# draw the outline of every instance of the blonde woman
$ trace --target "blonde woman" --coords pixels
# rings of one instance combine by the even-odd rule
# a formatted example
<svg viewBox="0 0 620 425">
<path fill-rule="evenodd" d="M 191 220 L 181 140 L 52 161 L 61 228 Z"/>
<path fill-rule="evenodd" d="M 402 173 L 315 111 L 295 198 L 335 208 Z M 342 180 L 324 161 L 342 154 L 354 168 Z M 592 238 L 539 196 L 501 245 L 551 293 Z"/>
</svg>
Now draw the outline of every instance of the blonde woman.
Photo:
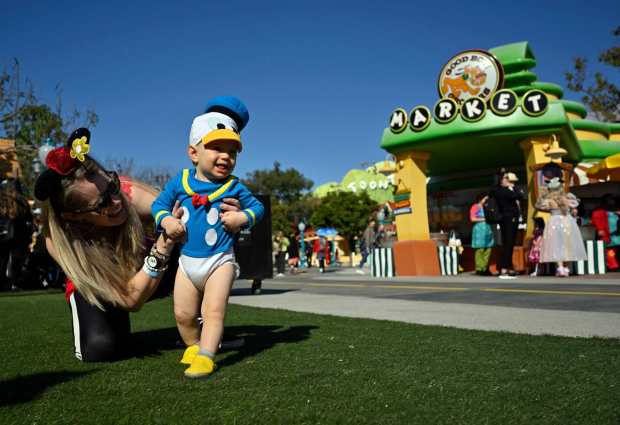
<svg viewBox="0 0 620 425">
<path fill-rule="evenodd" d="M 170 259 L 177 241 L 160 234 L 150 248 L 144 236 L 143 220 L 151 221 L 150 207 L 158 192 L 148 186 L 126 179 L 121 179 L 113 172 L 109 172 L 88 155 L 90 148 L 90 132 L 86 129 L 78 129 L 72 133 L 65 147 L 56 148 L 47 155 L 46 162 L 48 169 L 36 180 L 35 196 L 44 203 L 46 217 L 44 221 L 48 251 L 68 277 L 66 295 L 71 307 L 76 358 L 85 361 L 108 361 L 117 359 L 125 354 L 130 333 L 129 311 L 137 311 L 153 295 L 160 284 L 165 292 L 170 292 L 176 271 L 176 261 Z M 173 214 L 180 218 L 183 211 L 176 207 Z"/>
</svg>

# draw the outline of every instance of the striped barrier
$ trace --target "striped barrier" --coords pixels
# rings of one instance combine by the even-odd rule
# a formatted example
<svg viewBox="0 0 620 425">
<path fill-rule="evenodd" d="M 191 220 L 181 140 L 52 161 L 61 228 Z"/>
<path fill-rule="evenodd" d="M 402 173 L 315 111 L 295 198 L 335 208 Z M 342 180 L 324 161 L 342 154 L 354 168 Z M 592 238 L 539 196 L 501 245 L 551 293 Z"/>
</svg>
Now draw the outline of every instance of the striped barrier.
<svg viewBox="0 0 620 425">
<path fill-rule="evenodd" d="M 393 254 L 392 248 L 374 248 L 371 253 L 370 258 L 371 273 L 373 277 L 395 277 L 395 270 Z"/>
<path fill-rule="evenodd" d="M 606 268 L 605 259 L 606 261 L 604 242 L 601 240 L 589 240 L 585 241 L 586 246 L 587 261 L 580 261 L 576 262 L 577 274 L 581 275 L 588 274 L 606 274 Z"/>
<path fill-rule="evenodd" d="M 458 275 L 458 253 L 456 247 L 444 246 L 438 246 L 438 253 L 441 275 Z"/>
</svg>

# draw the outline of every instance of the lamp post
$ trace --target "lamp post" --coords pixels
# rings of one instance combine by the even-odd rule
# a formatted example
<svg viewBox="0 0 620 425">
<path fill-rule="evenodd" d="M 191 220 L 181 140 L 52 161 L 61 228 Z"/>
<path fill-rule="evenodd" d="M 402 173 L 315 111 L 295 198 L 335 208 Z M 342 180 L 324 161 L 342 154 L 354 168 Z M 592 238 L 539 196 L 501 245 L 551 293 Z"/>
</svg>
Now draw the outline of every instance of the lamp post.
<svg viewBox="0 0 620 425">
<path fill-rule="evenodd" d="M 303 221 L 298 222 L 298 228 L 300 232 L 300 268 L 305 268 L 306 266 L 305 244 L 305 242 L 304 231 L 306 227 Z"/>
</svg>

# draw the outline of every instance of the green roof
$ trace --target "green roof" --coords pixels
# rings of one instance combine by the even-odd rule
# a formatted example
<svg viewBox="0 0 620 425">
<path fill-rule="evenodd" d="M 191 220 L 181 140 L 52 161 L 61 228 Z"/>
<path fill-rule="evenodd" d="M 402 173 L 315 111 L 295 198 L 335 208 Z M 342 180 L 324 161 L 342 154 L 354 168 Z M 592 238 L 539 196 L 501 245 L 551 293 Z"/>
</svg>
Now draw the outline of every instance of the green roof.
<svg viewBox="0 0 620 425">
<path fill-rule="evenodd" d="M 559 100 L 551 100 L 547 112 L 538 117 L 531 117 L 524 114 L 520 107 L 510 116 L 499 117 L 488 109 L 484 118 L 476 123 L 466 122 L 459 116 L 449 124 L 440 124 L 433 119 L 428 127 L 420 132 L 414 132 L 408 126 L 403 132 L 396 134 L 387 127 L 383 133 L 381 147 L 392 153 L 413 150 L 427 151 L 432 154 L 428 164 L 428 175 L 437 175 L 480 168 L 495 168 L 501 166 L 523 165 L 523 154 L 517 143 L 528 136 L 555 134 L 560 134 L 560 144 L 569 152 L 564 159 L 570 162 L 585 161 L 608 156 L 620 152 L 620 143 L 605 141 L 578 141 L 573 129 L 586 130 L 600 133 L 608 137 L 612 133 L 620 133 L 620 123 L 604 123 L 587 120 L 569 120 L 566 116 L 566 111 L 574 113 L 583 118 L 587 116 L 587 110 L 581 103 L 562 99 L 564 90 L 557 84 L 537 81 L 537 75 L 529 69 L 536 66 L 536 59 L 528 42 L 524 41 L 493 48 L 489 50 L 502 64 L 505 72 L 505 87 L 511 89 L 519 96 L 532 89 L 538 89 L 556 96 Z"/>
</svg>

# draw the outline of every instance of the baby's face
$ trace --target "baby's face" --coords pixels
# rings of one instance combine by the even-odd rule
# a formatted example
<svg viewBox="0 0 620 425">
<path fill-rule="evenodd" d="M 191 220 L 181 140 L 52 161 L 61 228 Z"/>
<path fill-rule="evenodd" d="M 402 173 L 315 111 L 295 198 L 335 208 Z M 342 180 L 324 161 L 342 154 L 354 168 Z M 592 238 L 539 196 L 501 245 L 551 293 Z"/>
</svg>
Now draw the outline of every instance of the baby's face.
<svg viewBox="0 0 620 425">
<path fill-rule="evenodd" d="M 221 180 L 229 176 L 233 171 L 236 163 L 237 151 L 237 144 L 228 140 L 216 140 L 205 145 L 201 143 L 190 148 L 190 158 L 195 162 L 199 172 L 210 180 Z M 192 148 L 196 151 L 192 156 Z"/>
</svg>

